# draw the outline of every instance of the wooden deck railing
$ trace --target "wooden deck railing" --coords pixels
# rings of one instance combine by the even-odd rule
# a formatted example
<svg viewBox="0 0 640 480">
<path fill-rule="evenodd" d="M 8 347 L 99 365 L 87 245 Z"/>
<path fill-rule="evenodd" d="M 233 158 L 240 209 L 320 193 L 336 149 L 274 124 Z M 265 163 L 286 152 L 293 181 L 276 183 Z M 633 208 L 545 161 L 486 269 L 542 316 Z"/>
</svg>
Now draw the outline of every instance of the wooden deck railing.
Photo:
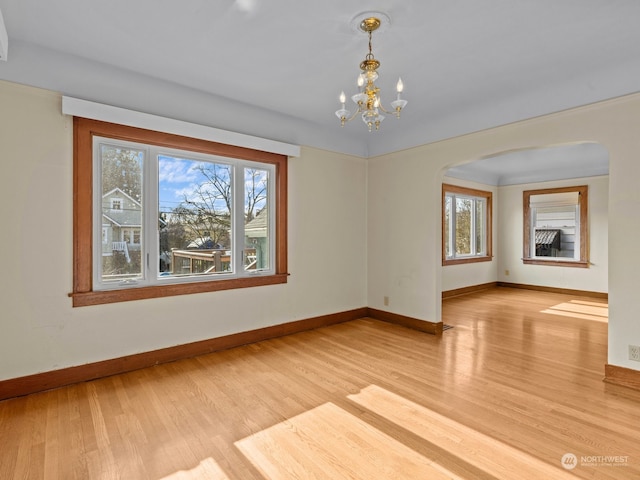
<svg viewBox="0 0 640 480">
<path fill-rule="evenodd" d="M 229 250 L 207 249 L 202 249 L 192 250 L 188 249 L 182 250 L 174 249 L 171 253 L 171 274 L 178 274 L 209 273 L 217 273 L 229 271 L 231 266 L 231 254 Z M 245 249 L 244 251 L 247 264 L 244 269 L 256 269 L 256 249 Z"/>
</svg>

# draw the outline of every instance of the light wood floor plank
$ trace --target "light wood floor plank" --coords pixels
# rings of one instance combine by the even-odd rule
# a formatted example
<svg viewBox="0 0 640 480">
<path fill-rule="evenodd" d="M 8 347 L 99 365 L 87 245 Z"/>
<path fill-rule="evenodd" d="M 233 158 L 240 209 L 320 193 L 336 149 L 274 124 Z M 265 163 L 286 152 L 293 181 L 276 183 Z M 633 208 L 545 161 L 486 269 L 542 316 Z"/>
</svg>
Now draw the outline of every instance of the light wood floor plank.
<svg viewBox="0 0 640 480">
<path fill-rule="evenodd" d="M 454 326 L 439 337 L 367 318 L 130 373 L 0 402 L 0 479 L 111 479 L 186 480 L 209 478 L 222 480 L 419 478 L 510 479 L 574 478 L 623 480 L 640 478 L 640 392 L 602 382 L 607 354 L 606 301 L 569 295 L 504 288 L 492 289 L 443 301 L 443 321 Z M 569 471 L 561 466 L 562 456 L 570 453 L 576 456 L 577 466 Z M 614 466 L 610 461 L 613 456 L 625 459 Z"/>
</svg>

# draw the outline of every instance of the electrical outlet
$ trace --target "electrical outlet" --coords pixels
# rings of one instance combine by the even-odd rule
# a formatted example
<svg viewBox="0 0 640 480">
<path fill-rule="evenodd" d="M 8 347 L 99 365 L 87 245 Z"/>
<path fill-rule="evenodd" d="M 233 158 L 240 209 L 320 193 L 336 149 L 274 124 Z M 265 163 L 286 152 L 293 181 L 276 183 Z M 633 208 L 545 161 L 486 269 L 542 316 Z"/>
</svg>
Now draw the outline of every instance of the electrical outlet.
<svg viewBox="0 0 640 480">
<path fill-rule="evenodd" d="M 504 271 L 505 276 L 509 276 L 510 275 L 510 271 L 508 269 Z"/>
<path fill-rule="evenodd" d="M 629 359 L 635 361 L 639 361 L 640 363 L 640 346 L 633 345 L 629 345 L 628 347 L 629 351 Z"/>
<path fill-rule="evenodd" d="M 389 306 L 389 298 L 388 296 L 384 296 L 383 301 L 384 306 Z"/>
</svg>

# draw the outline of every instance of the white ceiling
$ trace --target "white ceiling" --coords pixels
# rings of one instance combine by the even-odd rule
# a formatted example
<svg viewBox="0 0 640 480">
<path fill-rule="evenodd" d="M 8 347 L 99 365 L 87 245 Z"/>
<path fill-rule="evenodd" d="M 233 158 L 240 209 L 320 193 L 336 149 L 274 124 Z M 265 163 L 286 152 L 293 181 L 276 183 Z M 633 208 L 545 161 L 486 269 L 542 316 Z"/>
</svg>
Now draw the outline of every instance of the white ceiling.
<svg viewBox="0 0 640 480">
<path fill-rule="evenodd" d="M 609 173 L 609 157 L 607 149 L 602 145 L 595 143 L 581 143 L 573 145 L 566 145 L 506 152 L 487 158 L 477 159 L 465 164 L 450 168 L 445 174 L 450 177 L 482 183 L 487 185 L 500 186 L 523 184 L 606 175 Z"/>
<path fill-rule="evenodd" d="M 323 0 L 318 2 L 285 0 L 55 0 L 0 0 L 0 7 L 9 38 L 8 62 L 0 62 L 0 79 L 52 89 L 71 96 L 287 142 L 309 145 L 362 156 L 373 156 L 638 91 L 640 84 L 640 0 L 377 0 Z M 389 116 L 378 132 L 368 133 L 362 122 L 355 120 L 341 129 L 335 114 L 339 92 L 353 93 L 359 64 L 367 52 L 367 35 L 351 30 L 350 19 L 365 10 L 382 10 L 392 19 L 389 28 L 373 36 L 373 53 L 381 62 L 379 86 L 388 103 L 399 75 L 403 78 L 408 105 L 399 121 Z"/>
</svg>

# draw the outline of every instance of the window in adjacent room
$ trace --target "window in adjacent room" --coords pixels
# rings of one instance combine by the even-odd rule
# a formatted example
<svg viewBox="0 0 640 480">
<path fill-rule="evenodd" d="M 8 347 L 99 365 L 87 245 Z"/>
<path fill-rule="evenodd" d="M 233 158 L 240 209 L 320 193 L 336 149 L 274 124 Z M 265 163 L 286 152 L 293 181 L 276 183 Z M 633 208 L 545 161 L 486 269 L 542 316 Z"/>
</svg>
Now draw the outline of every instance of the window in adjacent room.
<svg viewBox="0 0 640 480">
<path fill-rule="evenodd" d="M 523 219 L 524 231 L 523 262 L 527 264 L 548 265 L 557 265 L 579 267 L 588 267 L 588 230 L 587 226 L 588 210 L 588 186 L 582 186 L 523 191 Z"/>
<path fill-rule="evenodd" d="M 286 156 L 79 118 L 75 118 L 75 192 L 74 305 L 77 306 L 262 285 L 286 282 Z"/>
<path fill-rule="evenodd" d="M 443 265 L 488 261 L 492 260 L 492 192 L 484 191 L 451 185 L 443 184 L 442 196 L 443 208 L 442 225 Z"/>
</svg>

